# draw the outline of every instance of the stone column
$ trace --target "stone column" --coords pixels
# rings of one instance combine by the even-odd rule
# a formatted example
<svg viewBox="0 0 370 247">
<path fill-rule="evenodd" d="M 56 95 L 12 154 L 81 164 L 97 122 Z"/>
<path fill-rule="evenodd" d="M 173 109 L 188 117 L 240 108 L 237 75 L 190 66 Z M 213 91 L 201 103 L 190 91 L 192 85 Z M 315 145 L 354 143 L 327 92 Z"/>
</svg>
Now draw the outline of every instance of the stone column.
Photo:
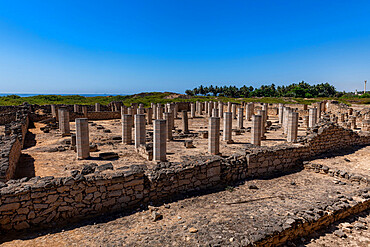
<svg viewBox="0 0 370 247">
<path fill-rule="evenodd" d="M 290 142 L 295 142 L 297 141 L 298 127 L 298 113 L 296 112 L 290 112 L 288 118 L 288 124 L 287 141 Z"/>
<path fill-rule="evenodd" d="M 101 103 L 95 103 L 95 110 L 96 112 L 100 112 L 101 105 L 99 104 Z M 121 107 L 121 109 L 122 109 L 122 108 Z"/>
<path fill-rule="evenodd" d="M 57 110 L 55 109 L 57 109 L 56 106 L 57 105 L 52 104 L 51 107 L 51 113 L 52 117 L 57 118 Z"/>
<path fill-rule="evenodd" d="M 252 144 L 257 146 L 261 146 L 261 135 L 262 129 L 261 131 L 262 121 L 262 116 L 260 115 L 252 115 L 252 120 L 251 137 L 251 142 Z"/>
<path fill-rule="evenodd" d="M 156 119 L 163 119 L 163 107 L 159 104 L 157 104 L 157 114 Z"/>
<path fill-rule="evenodd" d="M 176 103 L 175 102 L 174 107 L 173 116 L 171 116 L 175 119 L 177 119 L 178 108 L 178 104 Z"/>
<path fill-rule="evenodd" d="M 244 129 L 243 123 L 244 121 L 244 115 L 243 117 L 244 108 L 238 108 L 238 128 L 240 129 Z"/>
<path fill-rule="evenodd" d="M 251 121 L 252 115 L 254 115 L 254 112 L 252 110 L 253 106 L 252 103 L 248 103 L 246 107 L 246 119 L 247 121 Z"/>
<path fill-rule="evenodd" d="M 152 108 L 147 108 L 146 116 L 147 120 L 147 124 L 152 124 L 152 119 L 153 113 L 152 109 L 153 110 Z"/>
<path fill-rule="evenodd" d="M 212 112 L 213 106 L 212 102 L 208 102 L 208 117 L 212 117 Z"/>
<path fill-rule="evenodd" d="M 257 114 L 262 116 L 261 123 L 261 138 L 262 140 L 266 139 L 265 132 L 266 132 L 265 129 L 266 122 L 265 117 L 265 111 L 263 110 L 259 110 L 258 109 Z"/>
<path fill-rule="evenodd" d="M 223 103 L 220 101 L 218 104 L 218 116 L 221 118 L 223 118 Z"/>
<path fill-rule="evenodd" d="M 78 104 L 74 104 L 74 112 L 77 113 L 79 112 L 79 105 Z"/>
<path fill-rule="evenodd" d="M 351 128 L 352 130 L 353 128 L 353 130 L 357 128 L 356 123 L 356 117 L 355 116 L 351 116 L 349 117 L 349 121 Z"/>
<path fill-rule="evenodd" d="M 309 126 L 307 127 L 311 127 L 310 128 L 314 126 L 316 124 L 317 120 L 317 108 L 310 108 L 309 111 Z"/>
<path fill-rule="evenodd" d="M 126 114 L 122 115 L 122 143 L 125 144 L 131 144 L 132 142 L 132 115 L 130 114 Z"/>
<path fill-rule="evenodd" d="M 168 142 L 170 140 L 172 140 L 172 128 L 173 130 L 172 123 L 172 113 L 170 112 L 165 112 L 164 114 L 164 118 L 166 121 L 166 126 L 167 138 Z"/>
<path fill-rule="evenodd" d="M 289 107 L 284 107 L 283 110 L 283 125 L 282 123 L 283 129 L 283 133 L 286 134 L 287 134 L 288 122 L 288 117 L 290 112 L 292 112 L 292 109 Z"/>
<path fill-rule="evenodd" d="M 317 115 L 316 120 L 316 124 L 318 122 L 321 117 L 321 111 L 322 103 L 320 102 L 317 103 L 317 108 L 316 113 Z"/>
<path fill-rule="evenodd" d="M 194 103 L 190 103 L 191 113 L 191 118 L 195 118 L 195 104 Z"/>
<path fill-rule="evenodd" d="M 67 108 L 62 107 L 58 109 L 59 123 L 59 128 L 62 135 L 63 136 L 71 135 L 70 134 L 70 129 L 69 116 L 69 112 L 67 109 Z"/>
<path fill-rule="evenodd" d="M 220 153 L 219 150 L 220 142 L 219 138 L 220 134 L 220 118 L 216 117 L 212 117 L 210 118 L 209 119 L 209 126 L 208 145 L 208 149 L 209 153 L 213 155 L 217 155 Z"/>
<path fill-rule="evenodd" d="M 131 103 L 131 106 L 133 114 L 137 113 L 137 108 L 138 104 L 136 103 Z"/>
<path fill-rule="evenodd" d="M 187 134 L 188 132 L 189 134 L 188 123 L 188 118 L 187 111 L 183 110 L 182 113 L 182 119 L 183 133 Z"/>
<path fill-rule="evenodd" d="M 262 106 L 262 110 L 266 111 L 265 112 L 265 121 L 269 120 L 268 119 L 268 104 L 266 103 L 265 102 Z"/>
<path fill-rule="evenodd" d="M 135 148 L 139 148 L 140 145 L 145 145 L 146 136 L 145 123 L 145 115 L 143 114 L 136 114 L 135 117 Z"/>
<path fill-rule="evenodd" d="M 218 113 L 218 109 L 214 108 L 212 110 L 212 117 L 219 117 Z"/>
<path fill-rule="evenodd" d="M 232 119 L 236 119 L 236 104 L 232 104 Z"/>
<path fill-rule="evenodd" d="M 282 125 L 283 121 L 284 111 L 283 113 L 284 105 L 285 104 L 279 103 L 278 110 L 278 114 L 279 124 Z"/>
<path fill-rule="evenodd" d="M 152 103 L 153 115 L 153 119 L 156 119 L 157 117 L 157 105 Z"/>
<path fill-rule="evenodd" d="M 228 102 L 227 107 L 227 112 L 230 112 L 231 114 L 232 110 L 232 103 L 230 102 Z"/>
<path fill-rule="evenodd" d="M 143 106 L 142 105 L 141 103 L 137 109 L 137 114 L 141 115 L 145 114 L 145 110 Z"/>
<path fill-rule="evenodd" d="M 302 117 L 303 121 L 303 125 L 307 128 L 309 127 L 309 116 L 304 116 Z"/>
<path fill-rule="evenodd" d="M 167 135 L 166 130 L 166 120 L 165 120 L 159 119 L 161 120 L 154 120 L 154 125 L 153 123 L 154 128 L 153 145 L 153 160 L 156 161 L 166 161 L 166 139 Z"/>
<path fill-rule="evenodd" d="M 223 140 L 227 142 L 228 144 L 233 143 L 232 138 L 232 113 L 230 112 L 224 112 L 224 116 L 223 131 Z"/>
<path fill-rule="evenodd" d="M 88 119 L 86 118 L 77 118 L 75 119 L 76 127 L 76 142 L 77 158 L 80 159 L 85 159 L 89 157 L 90 147 L 89 142 L 89 138 Z"/>
<path fill-rule="evenodd" d="M 84 118 L 87 118 L 88 116 L 88 109 L 86 105 L 82 105 L 84 106 L 81 106 L 83 115 L 84 115 Z"/>
</svg>

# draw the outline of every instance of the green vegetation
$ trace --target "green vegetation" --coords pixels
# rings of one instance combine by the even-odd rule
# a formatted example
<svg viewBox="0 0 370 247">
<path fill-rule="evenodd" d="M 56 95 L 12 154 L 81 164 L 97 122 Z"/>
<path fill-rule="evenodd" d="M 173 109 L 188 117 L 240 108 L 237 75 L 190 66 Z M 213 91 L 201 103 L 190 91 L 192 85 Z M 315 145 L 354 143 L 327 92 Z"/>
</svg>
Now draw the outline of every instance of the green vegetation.
<svg viewBox="0 0 370 247">
<path fill-rule="evenodd" d="M 91 105 L 95 103 L 101 103 L 102 105 L 106 105 L 113 101 L 121 101 L 127 106 L 133 103 L 143 103 L 147 108 L 151 102 L 156 103 L 181 102 L 193 102 L 198 101 L 202 102 L 211 100 L 216 101 L 228 102 L 228 101 L 240 103 L 241 101 L 248 102 L 279 103 L 291 104 L 294 103 L 305 104 L 309 104 L 320 101 L 331 99 L 336 100 L 342 103 L 351 104 L 355 103 L 366 104 L 370 104 L 370 97 L 368 97 L 345 95 L 339 98 L 331 97 L 306 98 L 284 97 L 268 97 L 238 98 L 231 98 L 223 96 L 194 96 L 184 95 L 166 92 L 164 93 L 155 92 L 151 93 L 146 93 L 124 96 L 107 96 L 87 97 L 76 95 L 63 96 L 57 95 L 41 95 L 29 97 L 22 97 L 15 95 L 0 97 L 0 105 L 20 105 L 26 102 L 32 104 L 37 104 L 41 105 L 48 104 L 80 104 Z"/>
<path fill-rule="evenodd" d="M 267 85 L 263 85 L 259 88 L 254 88 L 250 85 L 249 87 L 245 85 L 240 88 L 233 86 L 226 86 L 220 87 L 212 85 L 208 87 L 200 86 L 191 90 L 186 90 L 185 93 L 192 96 L 199 95 L 205 95 L 222 96 L 234 98 L 264 97 L 284 97 L 305 98 L 328 97 L 340 97 L 345 93 L 338 92 L 334 89 L 336 88 L 328 83 L 326 83 L 311 85 L 303 81 L 298 84 L 294 83 L 287 86 L 281 86 L 275 87 L 275 84 Z"/>
</svg>

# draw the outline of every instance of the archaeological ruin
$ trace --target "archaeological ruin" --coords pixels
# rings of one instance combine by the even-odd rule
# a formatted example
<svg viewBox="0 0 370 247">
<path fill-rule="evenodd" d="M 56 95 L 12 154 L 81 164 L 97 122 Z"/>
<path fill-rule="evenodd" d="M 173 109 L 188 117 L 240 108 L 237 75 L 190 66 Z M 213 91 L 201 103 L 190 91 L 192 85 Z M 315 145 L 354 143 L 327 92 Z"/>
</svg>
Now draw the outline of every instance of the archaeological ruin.
<svg viewBox="0 0 370 247">
<path fill-rule="evenodd" d="M 208 101 L 198 102 L 188 102 L 140 104 L 125 105 L 121 102 L 112 102 L 108 105 L 40 105 L 0 106 L 0 232 L 4 234 L 61 227 L 85 220 L 127 212 L 132 226 L 138 224 L 135 215 L 154 215 L 149 224 L 167 222 L 165 210 L 175 210 L 177 204 L 188 202 L 188 219 L 192 218 L 198 210 L 208 219 L 200 218 L 192 222 L 182 216 L 177 220 L 187 222 L 186 235 L 177 238 L 168 233 L 152 241 L 179 241 L 185 237 L 189 247 L 198 244 L 248 246 L 274 246 L 305 237 L 337 221 L 370 208 L 370 164 L 366 169 L 346 161 L 329 164 L 330 157 L 336 157 L 367 148 L 370 143 L 370 107 L 350 106 L 333 101 L 324 101 L 310 105 L 292 104 L 241 103 Z M 198 200 L 210 200 L 204 205 L 200 205 Z M 213 221 L 222 226 L 219 230 Z M 217 219 L 218 214 L 225 216 Z M 134 243 L 140 243 L 137 237 Z"/>
</svg>

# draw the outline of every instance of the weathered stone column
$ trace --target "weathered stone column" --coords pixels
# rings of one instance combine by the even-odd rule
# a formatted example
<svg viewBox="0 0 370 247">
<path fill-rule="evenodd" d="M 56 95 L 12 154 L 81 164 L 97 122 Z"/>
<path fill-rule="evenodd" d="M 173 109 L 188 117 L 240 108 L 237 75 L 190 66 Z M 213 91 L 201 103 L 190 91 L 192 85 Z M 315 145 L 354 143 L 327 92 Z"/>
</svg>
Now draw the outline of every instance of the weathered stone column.
<svg viewBox="0 0 370 247">
<path fill-rule="evenodd" d="M 297 141 L 298 127 L 298 113 L 296 112 L 290 112 L 288 118 L 288 126 L 287 141 L 290 142 L 295 142 Z"/>
<path fill-rule="evenodd" d="M 81 106 L 83 115 L 84 115 L 84 118 L 87 118 L 88 116 L 88 109 L 86 105 L 82 105 L 84 106 Z"/>
<path fill-rule="evenodd" d="M 157 104 L 157 114 L 156 119 L 163 119 L 163 107 L 159 104 Z"/>
<path fill-rule="evenodd" d="M 182 125 L 183 133 L 187 134 L 188 132 L 189 134 L 188 123 L 188 117 L 187 112 L 188 111 L 184 110 L 182 112 Z"/>
<path fill-rule="evenodd" d="M 174 103 L 173 114 L 172 118 L 173 117 L 175 119 L 177 119 L 177 114 L 178 116 L 177 112 L 178 114 L 178 104 L 176 103 Z"/>
<path fill-rule="evenodd" d="M 195 104 L 194 103 L 190 103 L 191 113 L 191 118 L 195 118 Z"/>
<path fill-rule="evenodd" d="M 223 102 L 219 101 L 218 104 L 218 116 L 221 118 L 223 118 L 223 110 L 224 112 L 223 108 L 224 104 L 223 106 Z"/>
<path fill-rule="evenodd" d="M 138 104 L 136 103 L 131 103 L 131 106 L 133 114 L 137 113 Z"/>
<path fill-rule="evenodd" d="M 69 116 L 69 112 L 67 109 L 67 108 L 62 107 L 58 109 L 59 123 L 59 128 L 62 135 L 63 136 L 71 135 L 70 134 L 70 129 Z"/>
<path fill-rule="evenodd" d="M 264 140 L 266 139 L 265 132 L 266 132 L 265 129 L 266 122 L 265 117 L 265 111 L 263 110 L 259 110 L 258 109 L 257 114 L 262 116 L 261 123 L 261 139 Z"/>
<path fill-rule="evenodd" d="M 284 110 L 283 112 L 284 108 L 284 104 L 280 103 L 279 102 L 278 111 L 279 111 L 278 114 L 279 123 L 281 126 L 283 122 Z"/>
<path fill-rule="evenodd" d="M 212 110 L 212 117 L 219 117 L 218 113 L 218 109 L 214 108 Z"/>
<path fill-rule="evenodd" d="M 51 113 L 52 117 L 57 118 L 57 110 L 56 105 L 52 104 L 51 107 Z"/>
<path fill-rule="evenodd" d="M 137 148 L 141 145 L 145 145 L 146 138 L 145 119 L 145 115 L 143 114 L 136 114 L 135 117 L 135 148 Z"/>
<path fill-rule="evenodd" d="M 251 121 L 252 115 L 254 115 L 254 113 L 252 109 L 253 107 L 252 103 L 248 103 L 246 109 L 246 119 L 247 121 Z"/>
<path fill-rule="evenodd" d="M 310 128 L 314 126 L 316 124 L 317 120 L 317 108 L 310 108 L 309 111 L 309 126 L 307 127 L 311 127 Z"/>
<path fill-rule="evenodd" d="M 262 121 L 262 116 L 260 115 L 252 115 L 252 120 L 251 137 L 251 142 L 252 144 L 257 146 L 261 146 L 261 135 L 262 129 L 261 131 Z"/>
<path fill-rule="evenodd" d="M 243 117 L 244 108 L 238 108 L 238 128 L 240 129 L 244 129 L 243 123 L 244 121 L 244 115 Z"/>
<path fill-rule="evenodd" d="M 266 111 L 265 112 L 265 121 L 269 120 L 268 119 L 268 104 L 266 103 L 265 102 L 262 106 L 262 110 Z"/>
<path fill-rule="evenodd" d="M 145 114 L 145 110 L 142 104 L 141 103 L 137 109 L 137 114 L 141 115 Z"/>
<path fill-rule="evenodd" d="M 231 114 L 232 110 L 232 103 L 231 102 L 227 102 L 227 112 L 230 112 Z"/>
<path fill-rule="evenodd" d="M 208 145 L 208 152 L 213 155 L 217 155 L 221 152 L 219 152 L 220 142 L 219 138 L 220 134 L 220 118 L 216 117 L 213 117 L 209 118 L 209 126 Z"/>
<path fill-rule="evenodd" d="M 89 138 L 88 119 L 86 118 L 77 118 L 75 119 L 76 127 L 76 142 L 77 158 L 80 159 L 85 159 L 89 157 L 90 147 L 89 142 Z"/>
<path fill-rule="evenodd" d="M 100 112 L 101 105 L 99 104 L 101 103 L 95 103 L 95 110 L 96 112 Z"/>
<path fill-rule="evenodd" d="M 74 104 L 74 112 L 77 113 L 79 112 L 79 105 L 78 104 Z"/>
<path fill-rule="evenodd" d="M 290 112 L 292 112 L 292 109 L 289 107 L 284 107 L 283 110 L 283 125 L 282 123 L 283 129 L 283 133 L 286 134 L 287 134 L 288 122 L 288 117 Z"/>
<path fill-rule="evenodd" d="M 166 120 L 158 119 L 160 120 L 154 120 L 154 125 L 153 123 L 154 128 L 153 145 L 153 160 L 156 161 L 166 161 L 166 140 L 167 136 L 166 129 Z"/>
<path fill-rule="evenodd" d="M 316 119 L 316 123 L 320 120 L 321 116 L 321 113 L 322 103 L 320 102 L 317 103 L 317 108 L 316 112 L 317 116 Z"/>
<path fill-rule="evenodd" d="M 164 118 L 166 121 L 166 126 L 167 136 L 167 140 L 172 140 L 172 130 L 173 128 L 171 122 L 172 124 L 172 113 L 170 112 L 165 112 L 164 114 Z"/>
<path fill-rule="evenodd" d="M 224 112 L 223 135 L 223 140 L 227 142 L 228 144 L 233 143 L 232 138 L 232 113 L 230 112 Z"/>
<path fill-rule="evenodd" d="M 132 115 L 130 114 L 126 114 L 122 115 L 122 143 L 125 144 L 131 144 L 132 142 Z"/>
<path fill-rule="evenodd" d="M 147 120 L 147 124 L 152 124 L 152 119 L 153 113 L 152 109 L 153 110 L 152 108 L 147 108 L 146 116 Z"/>
<path fill-rule="evenodd" d="M 349 121 L 351 128 L 352 130 L 353 128 L 353 130 L 357 128 L 356 121 L 356 117 L 355 116 L 351 116 L 349 117 Z"/>
<path fill-rule="evenodd" d="M 212 112 L 213 106 L 212 102 L 208 102 L 208 117 L 212 117 Z"/>
<path fill-rule="evenodd" d="M 236 119 L 236 104 L 232 104 L 232 119 Z"/>
<path fill-rule="evenodd" d="M 157 104 L 153 104 L 152 102 L 153 115 L 153 119 L 156 119 L 157 117 Z"/>
<path fill-rule="evenodd" d="M 309 116 L 304 116 L 302 117 L 303 121 L 303 125 L 307 128 L 309 127 Z"/>
</svg>

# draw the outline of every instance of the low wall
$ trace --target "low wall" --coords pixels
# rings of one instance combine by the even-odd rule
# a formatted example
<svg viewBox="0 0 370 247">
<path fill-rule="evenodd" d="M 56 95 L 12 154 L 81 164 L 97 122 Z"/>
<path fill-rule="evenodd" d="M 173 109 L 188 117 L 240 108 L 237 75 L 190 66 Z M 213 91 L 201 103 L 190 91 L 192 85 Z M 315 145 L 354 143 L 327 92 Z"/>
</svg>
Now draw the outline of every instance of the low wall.
<svg viewBox="0 0 370 247">
<path fill-rule="evenodd" d="M 145 167 L 133 166 L 128 170 L 121 170 L 96 172 L 85 176 L 80 174 L 70 177 L 57 178 L 51 177 L 40 178 L 36 177 L 27 181 L 23 180 L 10 181 L 5 184 L 0 184 L 0 211 L 0 228 L 5 231 L 22 229 L 37 226 L 50 226 L 60 223 L 101 214 L 105 212 L 112 212 L 144 205 L 150 202 L 160 202 L 177 194 L 184 194 L 189 192 L 221 187 L 238 180 L 242 179 L 268 175 L 286 171 L 303 166 L 301 161 L 326 152 L 350 147 L 354 145 L 370 145 L 370 136 L 362 136 L 350 130 L 345 129 L 333 124 L 323 124 L 310 130 L 307 137 L 302 139 L 300 143 L 291 145 L 281 145 L 270 148 L 256 147 L 250 146 L 244 153 L 236 154 L 225 159 L 218 156 L 187 157 L 182 163 L 162 162 L 149 169 Z"/>
</svg>

